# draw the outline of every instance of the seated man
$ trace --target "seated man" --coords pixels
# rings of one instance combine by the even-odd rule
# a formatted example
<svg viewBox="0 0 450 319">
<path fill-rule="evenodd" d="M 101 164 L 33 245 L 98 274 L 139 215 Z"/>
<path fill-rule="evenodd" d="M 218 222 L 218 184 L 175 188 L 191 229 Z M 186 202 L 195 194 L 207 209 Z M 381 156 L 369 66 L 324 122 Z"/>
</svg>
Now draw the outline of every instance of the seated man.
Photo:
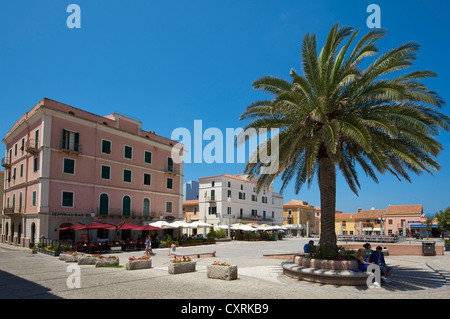
<svg viewBox="0 0 450 319">
<path fill-rule="evenodd" d="M 393 268 L 387 266 L 384 258 L 384 254 L 382 252 L 382 247 L 377 245 L 376 249 L 371 255 L 370 261 L 373 262 L 379 266 L 383 274 L 381 278 L 384 282 L 391 282 L 388 278 L 391 274 L 393 272 Z"/>
<path fill-rule="evenodd" d="M 310 241 L 306 244 L 304 246 L 304 251 L 305 253 L 309 253 L 313 252 L 310 250 L 315 247 L 314 245 L 314 241 L 310 240 L 312 241 Z"/>
</svg>

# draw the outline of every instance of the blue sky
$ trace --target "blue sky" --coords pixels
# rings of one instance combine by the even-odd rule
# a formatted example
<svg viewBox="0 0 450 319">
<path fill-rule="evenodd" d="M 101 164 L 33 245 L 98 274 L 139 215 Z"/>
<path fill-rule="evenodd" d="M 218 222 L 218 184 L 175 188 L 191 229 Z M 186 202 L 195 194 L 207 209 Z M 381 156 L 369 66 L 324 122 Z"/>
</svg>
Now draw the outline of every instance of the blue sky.
<svg viewBox="0 0 450 319">
<path fill-rule="evenodd" d="M 381 7 L 381 25 L 389 31 L 388 36 L 377 43 L 381 52 L 411 40 L 420 42 L 421 48 L 413 69 L 433 69 L 439 77 L 425 81 L 427 85 L 438 92 L 450 103 L 448 81 L 450 70 L 447 54 L 450 46 L 448 39 L 450 4 L 446 1 L 387 1 L 375 0 L 335 1 L 331 0 L 301 1 L 211 0 L 207 1 L 91 0 L 49 1 L 20 0 L 2 3 L 0 18 L 0 134 L 4 137 L 9 128 L 44 96 L 101 115 L 119 112 L 142 121 L 145 129 L 169 138 L 174 128 L 185 127 L 193 131 L 194 120 L 202 120 L 203 128 L 216 127 L 222 130 L 245 126 L 238 118 L 248 104 L 265 96 L 251 88 L 252 81 L 262 76 L 272 75 L 288 79 L 291 67 L 301 73 L 300 60 L 301 41 L 307 32 L 316 33 L 321 46 L 333 24 L 338 22 L 368 31 L 366 7 L 373 2 Z M 412 175 L 412 183 L 405 181 L 400 182 L 393 176 L 379 176 L 379 185 L 360 174 L 361 189 L 358 197 L 352 193 L 339 174 L 337 185 L 337 208 L 347 213 L 356 212 L 358 207 L 383 209 L 389 204 L 423 204 L 425 213 L 431 214 L 449 206 L 450 152 L 450 134 L 443 133 L 438 139 L 445 148 L 438 158 L 442 167 L 440 172 L 434 174 Z M 185 164 L 185 181 L 195 180 L 199 177 L 227 173 L 234 174 L 243 172 L 244 164 Z M 306 185 L 297 196 L 292 183 L 284 193 L 285 203 L 293 198 L 307 201 L 314 206 L 321 205 L 318 187 L 316 182 L 309 190 Z M 68 4 L 77 3 L 81 9 L 81 29 L 69 29 L 66 24 Z M 277 179 L 274 190 L 279 190 L 280 183 Z M 4 154 L 5 148 L 2 142 L 0 152 Z M 449 114 L 448 106 L 442 111 Z"/>
</svg>

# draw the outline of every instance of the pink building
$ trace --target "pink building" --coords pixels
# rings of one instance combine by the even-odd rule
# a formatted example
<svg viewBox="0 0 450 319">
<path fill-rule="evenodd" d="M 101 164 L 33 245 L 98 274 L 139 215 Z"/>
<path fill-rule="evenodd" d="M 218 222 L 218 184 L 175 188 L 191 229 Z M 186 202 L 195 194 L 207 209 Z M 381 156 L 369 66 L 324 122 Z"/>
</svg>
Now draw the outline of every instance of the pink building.
<svg viewBox="0 0 450 319">
<path fill-rule="evenodd" d="M 147 132 L 141 129 L 141 122 L 116 113 L 105 116 L 97 115 L 45 98 L 13 124 L 3 141 L 6 145 L 6 153 L 1 165 L 5 168 L 1 242 L 25 246 L 43 236 L 52 239 L 64 239 L 73 237 L 73 233 L 63 233 L 58 229 L 74 223 L 100 221 L 115 224 L 125 221 L 140 225 L 145 221 L 155 219 L 182 219 L 182 189 L 183 165 L 174 163 L 170 156 L 172 148 L 177 142 L 157 135 L 152 131 Z M 113 230 L 109 234 L 101 234 L 111 238 Z"/>
</svg>

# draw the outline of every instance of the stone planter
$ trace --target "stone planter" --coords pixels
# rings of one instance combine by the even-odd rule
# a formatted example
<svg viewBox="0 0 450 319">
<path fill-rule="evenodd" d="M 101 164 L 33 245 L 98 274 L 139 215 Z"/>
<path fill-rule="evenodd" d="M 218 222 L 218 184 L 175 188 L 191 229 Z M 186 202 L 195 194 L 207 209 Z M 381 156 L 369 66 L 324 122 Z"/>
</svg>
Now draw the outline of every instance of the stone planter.
<svg viewBox="0 0 450 319">
<path fill-rule="evenodd" d="M 346 260 L 342 261 L 330 260 L 314 259 L 301 256 L 294 256 L 294 263 L 299 266 L 309 268 L 321 269 L 330 270 L 342 270 L 359 269 L 358 264 L 356 260 Z"/>
<path fill-rule="evenodd" d="M 119 258 L 98 258 L 96 262 L 95 263 L 95 267 L 101 267 L 118 266 L 119 264 Z"/>
<path fill-rule="evenodd" d="M 38 250 L 37 252 L 37 249 L 30 249 L 30 254 L 37 254 Z"/>
<path fill-rule="evenodd" d="M 189 262 L 181 262 L 177 263 L 169 262 L 168 269 L 168 273 L 171 274 L 178 274 L 183 273 L 192 272 L 196 271 L 196 262 L 191 261 Z"/>
<path fill-rule="evenodd" d="M 129 260 L 126 265 L 126 269 L 129 270 L 133 270 L 146 269 L 151 268 L 152 264 L 151 258 L 146 260 Z"/>
<path fill-rule="evenodd" d="M 79 256 L 78 254 L 72 255 L 74 254 L 62 253 L 59 256 L 59 260 L 62 260 L 66 262 L 78 262 Z"/>
<path fill-rule="evenodd" d="M 122 251 L 122 246 L 113 246 L 109 248 L 111 249 L 110 250 L 114 252 L 118 252 Z"/>
<path fill-rule="evenodd" d="M 78 265 L 95 265 L 96 263 L 99 259 L 98 257 L 88 256 L 80 256 L 78 259 Z"/>
<path fill-rule="evenodd" d="M 207 268 L 207 276 L 208 278 L 225 280 L 233 280 L 237 279 L 238 276 L 237 267 L 236 265 L 225 266 L 215 265 L 208 265 Z"/>
<path fill-rule="evenodd" d="M 52 256 L 58 256 L 60 255 L 60 251 L 56 251 L 48 250 L 41 248 L 37 248 L 37 250 L 40 254 L 41 253 Z"/>
</svg>

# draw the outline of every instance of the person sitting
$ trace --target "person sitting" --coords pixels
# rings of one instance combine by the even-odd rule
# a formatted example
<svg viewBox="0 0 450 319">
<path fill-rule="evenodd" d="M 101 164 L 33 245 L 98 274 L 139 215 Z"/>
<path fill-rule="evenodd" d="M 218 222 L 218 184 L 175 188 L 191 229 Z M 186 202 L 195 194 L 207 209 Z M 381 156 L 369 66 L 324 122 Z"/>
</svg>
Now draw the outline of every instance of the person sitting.
<svg viewBox="0 0 450 319">
<path fill-rule="evenodd" d="M 356 257 L 358 265 L 360 270 L 365 272 L 370 264 L 375 264 L 374 262 L 370 262 L 365 256 L 366 254 L 364 250 L 365 249 L 358 249 L 358 251 L 356 253 Z"/>
<path fill-rule="evenodd" d="M 304 253 L 311 253 L 313 248 L 315 248 L 314 243 L 314 241 L 310 240 L 306 245 L 305 243 L 303 250 L 304 248 Z"/>
<path fill-rule="evenodd" d="M 371 248 L 371 247 L 370 243 L 367 243 L 363 245 L 365 254 L 365 258 L 369 260 L 370 260 L 372 252 L 373 252 Z"/>
<path fill-rule="evenodd" d="M 377 246 L 375 251 L 373 252 L 372 253 L 370 261 L 373 262 L 379 266 L 381 270 L 383 275 L 382 274 L 381 278 L 383 281 L 388 283 L 391 282 L 388 278 L 392 273 L 393 272 L 393 268 L 387 266 L 384 257 L 381 246 Z"/>
</svg>

